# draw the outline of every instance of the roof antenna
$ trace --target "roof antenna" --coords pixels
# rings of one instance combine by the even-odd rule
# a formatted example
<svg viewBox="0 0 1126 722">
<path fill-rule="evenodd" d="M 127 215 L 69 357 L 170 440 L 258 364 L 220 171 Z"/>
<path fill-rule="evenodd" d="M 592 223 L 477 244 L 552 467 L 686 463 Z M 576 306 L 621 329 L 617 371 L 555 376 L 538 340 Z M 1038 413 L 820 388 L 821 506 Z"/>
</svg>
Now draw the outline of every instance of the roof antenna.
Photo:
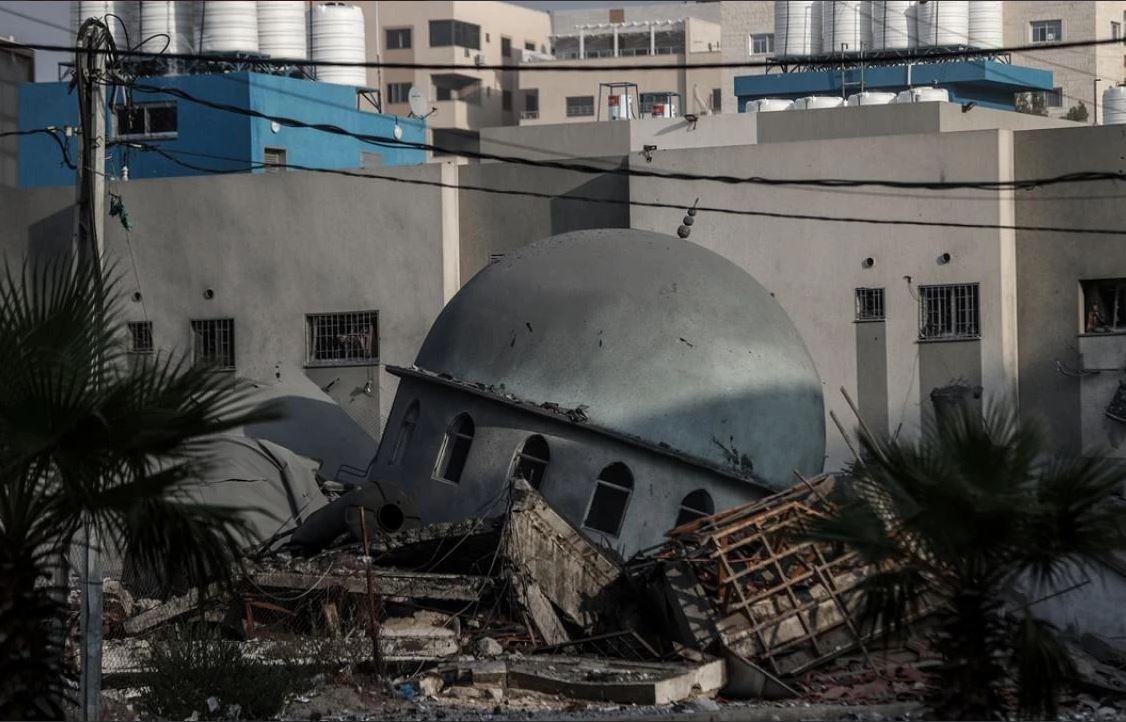
<svg viewBox="0 0 1126 722">
<path fill-rule="evenodd" d="M 699 198 L 697 198 L 691 207 L 687 209 L 687 215 L 683 218 L 682 225 L 678 226 L 677 233 L 678 237 L 682 239 L 688 239 L 691 232 L 691 228 L 694 224 L 697 212 L 696 208 L 698 204 Z"/>
</svg>

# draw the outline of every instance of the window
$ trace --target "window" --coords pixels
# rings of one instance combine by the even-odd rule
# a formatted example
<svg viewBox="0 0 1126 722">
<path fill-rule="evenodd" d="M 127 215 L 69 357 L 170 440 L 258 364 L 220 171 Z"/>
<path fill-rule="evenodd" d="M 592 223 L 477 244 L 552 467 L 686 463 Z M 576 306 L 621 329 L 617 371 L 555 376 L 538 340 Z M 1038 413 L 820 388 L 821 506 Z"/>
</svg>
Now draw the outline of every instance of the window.
<svg viewBox="0 0 1126 722">
<path fill-rule="evenodd" d="M 1122 37 L 1121 30 L 1121 23 L 1112 21 L 1111 23 L 1111 39 L 1118 39 Z"/>
<path fill-rule="evenodd" d="M 538 89 L 530 89 L 525 94 L 525 112 L 538 114 L 539 109 L 538 96 Z"/>
<path fill-rule="evenodd" d="M 628 467 L 624 463 L 616 462 L 606 467 L 599 473 L 583 526 L 616 537 L 620 532 L 633 486 L 633 477 Z"/>
<path fill-rule="evenodd" d="M 870 321 L 880 321 L 885 320 L 884 293 L 884 288 L 858 288 L 855 292 L 855 320 L 859 322 Z"/>
<path fill-rule="evenodd" d="M 386 45 L 386 50 L 401 49 L 410 49 L 412 46 L 412 28 L 400 28 L 398 29 L 388 29 L 385 31 Z"/>
<path fill-rule="evenodd" d="M 210 365 L 222 370 L 235 370 L 234 320 L 229 318 L 220 319 L 194 320 L 190 321 L 192 333 L 192 356 L 194 365 Z"/>
<path fill-rule="evenodd" d="M 152 331 L 152 322 L 148 321 L 140 322 L 128 322 L 128 328 L 130 335 L 130 345 L 128 350 L 130 354 L 152 354 L 154 350 Z"/>
<path fill-rule="evenodd" d="M 454 419 L 447 431 L 436 465 L 434 475 L 436 479 L 453 483 L 459 483 L 465 467 L 472 444 L 474 435 L 474 424 L 471 418 L 466 414 L 461 414 Z"/>
<path fill-rule="evenodd" d="M 1062 107 L 1063 103 L 1063 94 L 1062 87 L 1057 87 L 1050 91 L 1043 91 L 1044 103 L 1046 107 Z"/>
<path fill-rule="evenodd" d="M 962 338 L 976 338 L 980 336 L 979 323 L 979 287 L 977 283 L 927 286 L 919 286 L 919 340 Z"/>
<path fill-rule="evenodd" d="M 750 36 L 749 49 L 750 54 L 754 55 L 759 54 L 766 54 L 774 52 L 774 33 L 765 33 L 763 34 L 753 34 Z"/>
<path fill-rule="evenodd" d="M 387 103 L 404 103 L 409 102 L 409 91 L 411 87 L 411 83 L 407 82 L 401 82 L 397 83 L 388 83 L 387 88 Z"/>
<path fill-rule="evenodd" d="M 542 436 L 534 435 L 527 438 L 514 457 L 511 475 L 513 479 L 520 478 L 526 480 L 533 488 L 540 489 L 550 458 L 550 451 L 547 443 Z"/>
<path fill-rule="evenodd" d="M 430 47 L 456 46 L 480 50 L 480 26 L 475 24 L 452 20 L 430 20 L 429 27 Z"/>
<path fill-rule="evenodd" d="M 704 489 L 698 489 L 685 496 L 681 503 L 679 512 L 674 526 L 678 527 L 696 519 L 714 514 L 715 510 L 714 503 L 710 495 Z"/>
<path fill-rule="evenodd" d="M 266 167 L 266 172 L 277 172 L 286 170 L 287 158 L 287 154 L 284 148 L 265 147 L 263 151 L 263 163 Z"/>
<path fill-rule="evenodd" d="M 713 113 L 719 113 L 722 109 L 722 88 L 713 88 L 711 95 L 711 109 Z"/>
<path fill-rule="evenodd" d="M 594 116 L 594 96 L 572 96 L 566 98 L 566 117 Z"/>
<path fill-rule="evenodd" d="M 398 465 L 401 461 L 409 445 L 417 424 L 419 413 L 419 404 L 418 400 L 413 400 L 404 414 L 396 440 L 391 454 L 390 465 Z"/>
<path fill-rule="evenodd" d="M 1109 333 L 1126 331 L 1126 278 L 1081 281 L 1081 286 L 1084 314 L 1083 333 Z"/>
<path fill-rule="evenodd" d="M 1035 43 L 1046 42 L 1056 42 L 1062 40 L 1062 20 L 1054 20 L 1034 21 L 1030 23 L 1031 33 L 1031 42 Z"/>
<path fill-rule="evenodd" d="M 505 58 L 510 58 L 512 55 L 512 43 L 511 38 L 502 36 L 500 41 L 501 47 L 501 55 Z"/>
<path fill-rule="evenodd" d="M 307 364 L 312 365 L 370 365 L 378 362 L 378 314 L 375 310 L 354 312 L 314 314 L 307 315 Z"/>
<path fill-rule="evenodd" d="M 535 42 L 525 41 L 524 46 L 524 50 L 528 52 L 536 52 L 536 46 Z"/>
<path fill-rule="evenodd" d="M 118 106 L 114 108 L 114 135 L 118 138 L 175 138 L 178 132 L 177 106 L 175 102 L 169 103 L 150 103 Z"/>
<path fill-rule="evenodd" d="M 511 111 L 513 106 L 512 103 L 512 90 L 502 90 L 502 110 L 507 111 Z"/>
</svg>

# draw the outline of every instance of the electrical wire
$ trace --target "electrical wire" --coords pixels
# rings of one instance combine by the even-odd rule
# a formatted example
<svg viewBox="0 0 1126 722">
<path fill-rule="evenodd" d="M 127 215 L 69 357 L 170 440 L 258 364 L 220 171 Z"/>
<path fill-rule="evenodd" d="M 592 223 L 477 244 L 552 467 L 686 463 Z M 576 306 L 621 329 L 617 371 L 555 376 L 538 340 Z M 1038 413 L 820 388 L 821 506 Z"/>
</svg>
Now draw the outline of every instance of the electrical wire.
<svg viewBox="0 0 1126 722">
<path fill-rule="evenodd" d="M 198 172 L 217 175 L 243 173 L 258 169 L 292 169 L 355 178 L 486 193 L 507 196 L 527 197 L 553 200 L 667 209 L 682 211 L 693 204 L 689 202 L 681 204 L 627 200 L 582 195 L 556 194 L 527 190 L 505 189 L 366 173 L 344 169 L 334 169 L 288 163 L 255 163 L 236 158 L 183 151 L 171 151 L 151 144 L 135 143 L 131 147 L 155 153 L 180 166 Z M 987 224 L 962 222 L 835 216 L 805 213 L 791 213 L 706 206 L 697 206 L 698 211 L 729 215 L 811 221 L 898 226 L 1027 231 L 1079 235 L 1103 235 L 1126 236 L 1126 230 L 1118 229 L 1061 227 L 1011 224 Z M 203 166 L 180 159 L 179 155 L 193 156 L 244 164 L 238 168 L 215 168 Z"/>
<path fill-rule="evenodd" d="M 529 158 L 453 148 L 427 143 L 398 140 L 392 137 L 359 133 L 326 123 L 313 123 L 240 106 L 200 98 L 181 89 L 133 83 L 131 89 L 144 93 L 163 94 L 216 110 L 272 121 L 287 127 L 310 129 L 351 138 L 373 145 L 389 148 L 407 148 L 454 155 L 479 160 L 490 160 L 511 164 L 599 175 L 615 175 L 681 181 L 705 181 L 731 185 L 798 186 L 821 188 L 844 188 L 875 187 L 899 189 L 948 190 L 952 189 L 1001 190 L 1024 190 L 1066 183 L 1082 183 L 1126 180 L 1126 173 L 1117 171 L 1085 171 L 1043 178 L 989 181 L 907 181 L 884 179 L 823 178 L 819 179 L 777 178 L 757 176 L 707 175 L 668 171 L 659 171 L 628 167 L 608 167 L 582 162 Z"/>
<path fill-rule="evenodd" d="M 532 63 L 526 64 L 469 64 L 372 61 L 335 61 L 288 58 L 241 57 L 233 59 L 243 62 L 282 67 L 353 67 L 399 69 L 460 71 L 580 72 L 585 73 L 660 70 L 736 69 L 778 67 L 779 60 L 752 60 L 662 64 L 658 63 L 554 65 Z M 909 53 L 896 57 L 896 61 L 937 60 L 957 58 L 969 59 L 1015 53 L 1031 53 L 1073 48 L 1092 47 L 1124 43 L 1119 37 L 1062 42 L 1049 44 L 1039 43 L 997 48 L 961 49 L 924 53 Z M 213 62 L 226 60 L 223 56 L 209 55 L 198 53 L 157 53 L 132 49 L 116 51 L 115 56 L 119 58 L 125 57 Z M 10 46 L 48 51 L 77 52 L 75 46 L 43 43 L 23 43 L 0 39 L 0 48 Z M 835 67 L 842 64 L 842 57 L 802 57 L 802 64 L 811 67 Z"/>
<path fill-rule="evenodd" d="M 50 137 L 59 147 L 62 156 L 63 162 L 67 167 L 73 170 L 77 170 L 77 166 L 71 158 L 68 144 L 65 138 L 65 130 L 54 126 L 34 129 L 0 132 L 0 138 L 19 136 L 28 136 L 40 134 Z"/>
</svg>

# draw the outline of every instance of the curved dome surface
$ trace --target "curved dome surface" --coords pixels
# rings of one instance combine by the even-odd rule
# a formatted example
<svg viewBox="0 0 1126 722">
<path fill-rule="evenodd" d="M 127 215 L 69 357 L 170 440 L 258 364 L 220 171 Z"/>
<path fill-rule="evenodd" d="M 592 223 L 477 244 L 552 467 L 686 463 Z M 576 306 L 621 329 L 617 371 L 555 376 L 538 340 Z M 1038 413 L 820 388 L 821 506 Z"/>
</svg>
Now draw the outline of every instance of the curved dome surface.
<svg viewBox="0 0 1126 722">
<path fill-rule="evenodd" d="M 763 287 L 737 265 L 696 244 L 658 233 L 622 228 L 571 232 L 532 243 L 483 269 L 452 298 L 433 325 L 416 359 L 419 368 L 486 385 L 528 401 L 584 408 L 590 423 L 689 455 L 712 466 L 777 487 L 790 486 L 795 468 L 810 475 L 822 469 L 825 441 L 821 382 L 805 345 L 784 310 Z"/>
</svg>

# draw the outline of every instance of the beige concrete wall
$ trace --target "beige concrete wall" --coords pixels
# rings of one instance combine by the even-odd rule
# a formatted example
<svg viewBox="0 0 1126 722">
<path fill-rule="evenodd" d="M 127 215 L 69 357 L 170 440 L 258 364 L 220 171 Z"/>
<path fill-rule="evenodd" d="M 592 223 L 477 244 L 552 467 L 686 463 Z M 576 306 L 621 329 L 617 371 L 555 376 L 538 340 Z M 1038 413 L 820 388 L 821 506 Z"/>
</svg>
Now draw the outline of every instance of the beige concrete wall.
<svg viewBox="0 0 1126 722">
<path fill-rule="evenodd" d="M 764 61 L 769 56 L 764 54 L 752 55 L 749 37 L 754 34 L 773 34 L 773 0 L 724 0 L 720 3 L 722 32 L 721 47 L 724 62 Z M 738 109 L 736 98 L 733 91 L 733 82 L 735 76 L 762 74 L 763 68 L 736 68 L 723 70 L 723 90 L 722 111 L 726 113 L 735 113 Z"/>
<path fill-rule="evenodd" d="M 14 50 L 2 50 L 0 54 L 0 132 L 14 131 L 18 129 L 18 87 L 20 83 L 34 81 L 34 51 Z M 18 157 L 19 137 L 0 138 L 0 187 L 17 187 L 19 182 L 18 173 Z"/>
</svg>

